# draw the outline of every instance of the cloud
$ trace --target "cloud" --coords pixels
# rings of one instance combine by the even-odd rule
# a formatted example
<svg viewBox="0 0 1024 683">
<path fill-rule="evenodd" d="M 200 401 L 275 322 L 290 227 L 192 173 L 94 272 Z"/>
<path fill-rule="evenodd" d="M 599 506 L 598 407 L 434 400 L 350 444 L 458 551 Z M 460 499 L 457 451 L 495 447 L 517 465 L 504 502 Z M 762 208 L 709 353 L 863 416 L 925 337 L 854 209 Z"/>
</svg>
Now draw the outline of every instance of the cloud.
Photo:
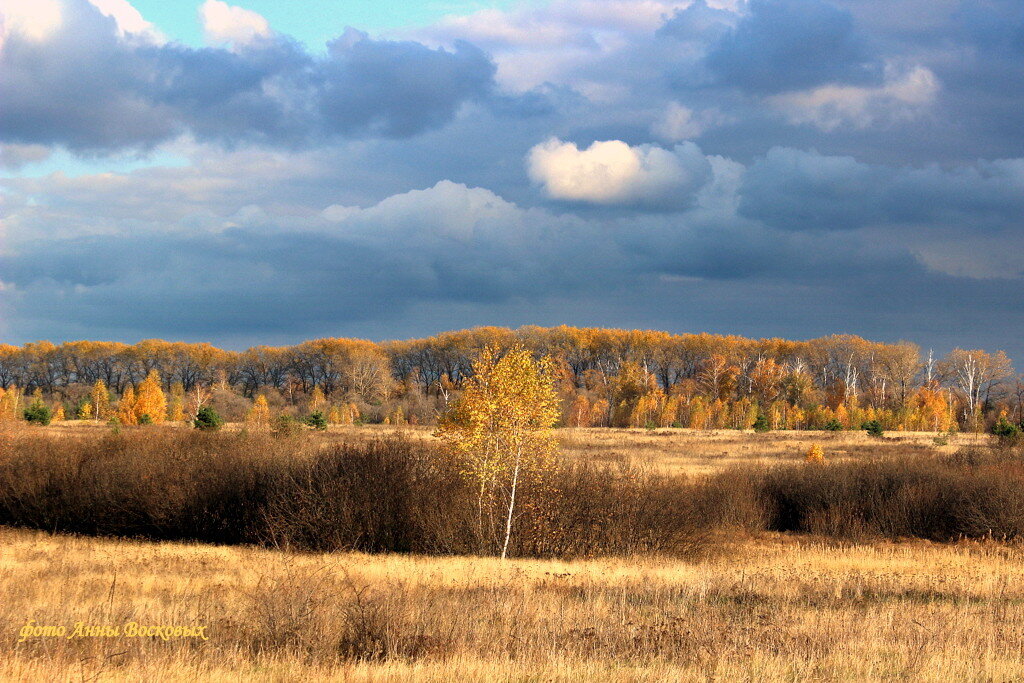
<svg viewBox="0 0 1024 683">
<path fill-rule="evenodd" d="M 263 16 L 255 12 L 217 0 L 207 0 L 199 7 L 199 15 L 207 41 L 212 44 L 232 43 L 236 45 L 244 45 L 258 38 L 268 38 L 271 34 L 269 23 Z"/>
<path fill-rule="evenodd" d="M 588 210 L 578 215 L 513 202 L 491 189 L 445 180 L 364 203 L 351 193 L 327 151 L 238 150 L 223 156 L 204 146 L 191 165 L 71 178 L 61 175 L 2 181 L 3 227 L 9 231 L 0 260 L 10 340 L 99 336 L 126 339 L 160 336 L 241 344 L 291 341 L 329 333 L 392 338 L 475 324 L 565 323 L 621 325 L 754 334 L 811 335 L 846 330 L 883 338 L 965 343 L 963 330 L 983 330 L 975 345 L 1006 346 L 996 328 L 971 323 L 972 318 L 1005 320 L 1009 329 L 1024 322 L 1024 303 L 1013 264 L 979 264 L 954 272 L 940 248 L 925 253 L 899 231 L 866 224 L 858 206 L 903 223 L 908 235 L 918 234 L 914 222 L 923 217 L 956 221 L 987 205 L 993 226 L 1005 224 L 1024 177 L 1020 161 L 993 162 L 952 171 L 931 167 L 890 167 L 781 149 L 748 166 L 714 155 L 706 158 L 714 176 L 695 192 L 691 206 L 669 212 Z M 819 212 L 815 222 L 849 213 L 846 230 L 799 230 L 787 221 L 804 207 Z M 801 187 L 816 180 L 833 194 L 809 206 Z M 1004 285 L 995 289 L 977 269 L 1006 267 Z M 889 202 L 873 194 L 888 184 L 916 202 Z M 965 189 L 929 213 L 920 213 L 961 182 Z M 1010 255 L 1021 240 L 1005 233 L 992 237 Z M 373 148 L 352 163 L 365 174 Z"/>
<path fill-rule="evenodd" d="M 801 90 L 827 83 L 863 82 L 876 77 L 865 42 L 855 29 L 851 13 L 821 0 L 750 0 L 747 13 L 734 29 L 724 34 L 707 55 L 707 65 L 723 82 L 755 93 L 770 94 L 790 90 Z"/>
<path fill-rule="evenodd" d="M 415 42 L 375 40 L 352 30 L 331 44 L 327 56 L 313 55 L 286 37 L 271 35 L 239 46 L 238 40 L 258 37 L 252 32 L 233 33 L 228 20 L 213 23 L 218 35 L 234 39 L 234 49 L 192 49 L 177 43 L 157 44 L 124 39 L 117 22 L 84 0 L 62 0 L 57 22 L 34 38 L 17 28 L 5 30 L 0 62 L 0 141 L 27 144 L 60 144 L 72 149 L 94 151 L 152 147 L 159 142 L 188 134 L 200 140 L 216 140 L 230 145 L 247 142 L 293 147 L 319 143 L 338 137 L 407 137 L 448 123 L 464 103 L 490 97 L 495 69 L 483 51 L 461 42 L 450 50 L 432 49 Z"/>
<path fill-rule="evenodd" d="M 157 30 L 153 24 L 145 20 L 139 11 L 126 0 L 89 0 L 103 15 L 113 18 L 116 24 L 118 32 L 121 37 L 134 36 L 156 43 L 166 42 L 164 36 Z"/>
<path fill-rule="evenodd" d="M 737 219 L 721 209 L 603 219 L 585 219 L 519 206 L 485 189 L 444 181 L 426 189 L 400 193 L 364 208 L 352 207 L 334 220 L 270 203 L 241 207 L 226 218 L 231 227 L 184 230 L 171 218 L 162 230 L 135 234 L 130 217 L 121 217 L 118 238 L 95 235 L 23 239 L 0 256 L 5 285 L 0 300 L 11 307 L 9 339 L 80 336 L 132 339 L 154 336 L 247 344 L 331 334 L 363 334 L 378 337 L 406 336 L 482 322 L 607 324 L 755 334 L 782 334 L 794 329 L 820 335 L 840 329 L 885 338 L 965 339 L 949 330 L 970 320 L 955 302 L 967 296 L 975 312 L 994 312 L 1014 326 L 1024 321 L 1024 303 L 1014 294 L 992 299 L 990 283 L 930 270 L 898 245 L 853 233 L 801 234 L 767 228 L 757 220 Z M 941 317 L 942 329 L 927 326 Z"/>
<path fill-rule="evenodd" d="M 675 142 L 695 138 L 700 135 L 704 127 L 696 118 L 692 109 L 672 101 L 666 109 L 661 119 L 652 126 L 652 132 L 656 135 L 671 142 Z"/>
<path fill-rule="evenodd" d="M 115 240 L 95 235 L 20 242 L 12 252 L 0 255 L 0 265 L 11 288 L 3 294 L 6 301 L 35 302 L 26 314 L 43 319 L 65 316 L 67 323 L 142 329 L 173 318 L 180 334 L 218 334 L 238 329 L 271 332 L 289 329 L 310 330 L 331 320 L 380 319 L 383 301 L 392 316 L 430 301 L 485 303 L 542 297 L 551 291 L 569 292 L 583 285 L 584 279 L 560 263 L 584 227 L 581 221 L 515 205 L 484 189 L 443 181 L 430 188 L 396 195 L 365 209 L 354 208 L 329 220 L 314 215 L 286 230 L 273 228 L 274 213 L 250 208 L 231 217 L 233 227 L 215 231 L 124 233 Z M 577 267 L 604 270 L 612 281 L 615 259 L 604 255 L 614 245 L 594 245 Z M 231 302 L 227 306 L 207 305 L 202 301 Z"/>
<path fill-rule="evenodd" d="M 921 167 L 896 167 L 865 163 L 848 156 L 830 156 L 795 149 L 775 148 L 747 169 L 739 189 L 741 215 L 762 221 L 781 230 L 817 232 L 899 226 L 919 234 L 945 228 L 977 235 L 996 232 L 1007 238 L 1017 232 L 1012 228 L 1024 210 L 1024 159 L 984 161 L 944 168 L 933 164 Z M 893 230 L 890 239 L 902 239 L 901 232 Z"/>
<path fill-rule="evenodd" d="M 671 37 L 680 40 L 701 42 L 718 40 L 737 24 L 738 16 L 736 12 L 711 6 L 704 0 L 695 0 L 685 8 L 676 10 L 669 19 L 658 28 L 658 35 Z"/>
<path fill-rule="evenodd" d="M 27 164 L 34 162 L 43 160 L 49 157 L 51 152 L 47 147 L 40 145 L 36 145 L 0 144 L 0 168 L 17 169 Z"/>
<path fill-rule="evenodd" d="M 547 195 L 553 199 L 609 205 L 684 206 L 691 202 L 694 194 L 710 177 L 710 166 L 697 146 L 687 142 L 670 150 L 648 145 L 633 147 L 619 140 L 596 141 L 582 151 L 573 143 L 552 138 L 530 149 L 527 162 L 530 179 L 543 187 Z"/>
<path fill-rule="evenodd" d="M 674 11 L 689 4 L 684 0 L 558 0 L 539 6 L 524 6 L 509 10 L 489 8 L 462 15 L 448 15 L 432 26 L 419 30 L 417 34 L 443 40 L 455 37 L 472 41 L 490 49 L 534 47 L 568 46 L 599 49 L 602 40 L 611 34 L 628 33 L 648 34 L 657 29 Z"/>
<path fill-rule="evenodd" d="M 600 81 L 609 80 L 597 74 L 589 75 L 584 79 L 580 72 L 631 46 L 635 41 L 646 41 L 673 12 L 689 4 L 688 0 L 556 0 L 540 4 L 526 3 L 509 10 L 489 8 L 462 15 L 451 15 L 430 26 L 407 31 L 406 35 L 434 44 L 450 45 L 459 40 L 469 41 L 487 51 L 496 62 L 498 83 L 507 90 L 523 92 L 549 83 L 598 90 Z"/>
<path fill-rule="evenodd" d="M 0 5 L 0 50 L 9 38 L 14 37 L 33 42 L 43 41 L 60 28 L 62 21 L 60 0 L 40 0 L 30 3 L 17 0 L 1 0 Z"/>
<path fill-rule="evenodd" d="M 181 335 L 254 341 L 351 332 L 389 337 L 485 322 L 571 322 L 806 336 L 841 330 L 933 341 L 983 334 L 994 347 L 1017 339 L 1022 315 L 1024 153 L 1024 25 L 1019 2 L 788 0 L 737 2 L 598 0 L 535 3 L 447 18 L 436 26 L 392 32 L 382 39 L 349 29 L 325 50 L 309 48 L 226 4 L 208 26 L 216 44 L 199 49 L 157 38 L 125 0 L 0 0 L 0 162 L 12 170 L 0 177 L 1 303 L 10 338 Z M 38 174 L 77 156 L 61 173 Z"/>
<path fill-rule="evenodd" d="M 667 106 L 656 121 L 651 125 L 651 132 L 657 137 L 668 142 L 678 142 L 700 137 L 706 130 L 725 123 L 729 119 L 716 109 L 708 109 L 697 111 L 672 100 Z"/>
<path fill-rule="evenodd" d="M 828 85 L 801 92 L 781 94 L 770 98 L 770 103 L 781 111 L 794 123 L 810 123 L 827 132 L 845 125 L 863 129 L 874 124 L 917 118 L 933 104 L 940 89 L 940 85 L 934 73 L 926 67 L 917 66 L 901 71 L 889 64 L 885 71 L 885 83 L 875 87 Z"/>
</svg>

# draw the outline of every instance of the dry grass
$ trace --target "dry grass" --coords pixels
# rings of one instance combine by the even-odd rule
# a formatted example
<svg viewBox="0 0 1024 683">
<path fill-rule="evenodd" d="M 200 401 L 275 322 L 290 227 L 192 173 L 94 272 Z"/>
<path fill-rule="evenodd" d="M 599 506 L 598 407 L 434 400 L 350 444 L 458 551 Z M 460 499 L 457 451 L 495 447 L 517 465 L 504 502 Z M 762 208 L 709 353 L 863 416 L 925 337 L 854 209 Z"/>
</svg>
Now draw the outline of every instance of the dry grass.
<svg viewBox="0 0 1024 683">
<path fill-rule="evenodd" d="M 682 473 L 692 475 L 713 474 L 734 465 L 760 465 L 802 461 L 812 444 L 821 444 L 829 461 L 877 459 L 881 456 L 906 456 L 953 453 L 962 447 L 988 444 L 992 438 L 985 434 L 938 434 L 930 432 L 888 432 L 881 439 L 871 437 L 863 430 L 834 432 L 822 431 L 777 431 L 760 434 L 751 431 L 674 429 L 563 428 L 557 431 L 562 452 L 565 456 L 599 464 L 627 463 L 645 466 L 669 474 Z M 397 432 L 412 440 L 433 441 L 431 427 L 367 425 L 358 427 L 331 426 L 326 438 L 345 440 L 366 440 Z M 943 440 L 946 445 L 936 445 L 936 438 Z"/>
<path fill-rule="evenodd" d="M 3 657 L 0 678 L 7 680 L 238 680 L 242 679 L 433 680 L 802 680 L 813 679 L 1014 680 L 1024 677 L 1024 583 L 1020 548 L 996 544 L 931 545 L 926 543 L 835 546 L 804 537 L 766 536 L 737 543 L 728 554 L 691 563 L 651 558 L 568 562 L 353 554 L 295 555 L 269 550 L 57 537 L 38 532 L 0 530 L 0 584 Z M 42 624 L 109 623 L 207 624 L 208 642 L 131 639 L 39 639 L 17 644 L 17 629 L 31 618 Z"/>
<path fill-rule="evenodd" d="M 627 461 L 646 464 L 669 473 L 704 474 L 714 473 L 733 465 L 759 465 L 802 461 L 811 445 L 817 443 L 823 445 L 828 461 L 874 459 L 887 455 L 909 456 L 936 453 L 952 453 L 962 446 L 988 442 L 987 435 L 961 434 L 946 437 L 947 445 L 936 446 L 934 433 L 908 432 L 889 432 L 881 439 L 869 437 L 864 431 L 780 431 L 758 434 L 749 431 L 723 430 L 704 431 L 685 429 L 564 429 L 559 432 L 564 451 L 568 455 L 599 462 Z"/>
<path fill-rule="evenodd" d="M 991 436 L 983 434 L 938 434 L 930 432 L 887 432 L 882 439 L 870 437 L 863 430 L 834 432 L 818 431 L 779 431 L 757 434 L 751 431 L 723 430 L 660 429 L 566 428 L 557 431 L 563 455 L 599 464 L 629 463 L 646 466 L 665 473 L 698 475 L 715 473 L 734 465 L 759 465 L 802 461 L 812 444 L 821 444 L 829 461 L 876 459 L 880 456 L 906 456 L 936 454 L 951 454 L 963 447 L 989 444 Z M 433 427 L 372 425 L 356 426 L 335 426 L 322 435 L 324 444 L 340 441 L 362 442 L 397 433 L 412 441 L 433 442 Z M 110 431 L 106 425 L 85 421 L 67 421 L 44 428 L 49 433 L 70 438 L 86 438 Z M 244 426 L 233 422 L 225 427 L 229 431 L 238 431 Z M 943 440 L 945 445 L 936 445 L 936 438 Z"/>
</svg>

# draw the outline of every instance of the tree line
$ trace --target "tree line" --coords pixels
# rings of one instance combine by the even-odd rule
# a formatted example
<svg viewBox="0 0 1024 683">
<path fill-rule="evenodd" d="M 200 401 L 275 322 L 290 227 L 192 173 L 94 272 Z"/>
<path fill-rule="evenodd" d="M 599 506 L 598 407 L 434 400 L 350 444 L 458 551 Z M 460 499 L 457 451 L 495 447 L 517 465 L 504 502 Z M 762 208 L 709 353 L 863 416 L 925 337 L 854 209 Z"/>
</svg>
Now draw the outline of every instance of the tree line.
<svg viewBox="0 0 1024 683">
<path fill-rule="evenodd" d="M 910 342 L 879 343 L 845 334 L 803 341 L 618 329 L 528 326 L 515 329 L 487 327 L 448 332 L 421 339 L 381 342 L 341 338 L 318 339 L 283 347 L 258 346 L 237 352 L 202 344 L 148 340 L 133 344 L 85 341 L 0 346 L 0 415 L 17 417 L 22 406 L 34 401 L 46 402 L 69 418 L 110 419 L 128 394 L 132 403 L 149 377 L 145 390 L 154 406 L 153 383 L 165 394 L 163 417 L 122 409 L 121 416 L 145 414 L 151 419 L 190 419 L 202 405 L 216 405 L 230 420 L 245 419 L 258 399 L 270 413 L 293 414 L 320 412 L 331 422 L 431 423 L 473 375 L 473 363 L 487 347 L 501 353 L 519 344 L 537 357 L 550 356 L 556 364 L 562 426 L 749 428 L 760 424 L 772 429 L 859 428 L 864 421 L 878 421 L 888 429 L 939 431 L 988 428 L 999 419 L 1021 422 L 1024 383 L 1003 351 L 956 349 L 940 358 Z"/>
</svg>

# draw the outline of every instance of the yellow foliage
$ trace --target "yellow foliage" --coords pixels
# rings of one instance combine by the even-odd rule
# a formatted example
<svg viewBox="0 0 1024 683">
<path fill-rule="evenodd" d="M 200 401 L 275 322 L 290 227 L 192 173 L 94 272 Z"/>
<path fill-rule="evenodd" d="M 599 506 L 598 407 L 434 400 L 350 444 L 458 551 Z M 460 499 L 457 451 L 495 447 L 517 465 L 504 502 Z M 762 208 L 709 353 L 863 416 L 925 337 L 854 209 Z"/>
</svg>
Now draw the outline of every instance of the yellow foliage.
<svg viewBox="0 0 1024 683">
<path fill-rule="evenodd" d="M 168 420 L 175 422 L 185 421 L 187 417 L 185 411 L 185 391 L 182 382 L 175 382 L 171 388 L 171 396 L 168 411 Z"/>
<path fill-rule="evenodd" d="M 566 425 L 570 427 L 590 427 L 591 406 L 586 396 L 581 394 L 576 396 L 568 411 L 566 421 Z"/>
<path fill-rule="evenodd" d="M 442 416 L 436 434 L 450 453 L 462 460 L 465 474 L 478 486 L 479 532 L 483 540 L 483 507 L 497 495 L 506 495 L 502 505 L 507 509 L 501 557 L 506 557 L 510 539 L 518 486 L 524 476 L 542 472 L 552 464 L 558 448 L 553 429 L 560 416 L 559 398 L 555 387 L 557 366 L 547 355 L 538 361 L 523 346 L 515 345 L 501 358 L 497 349 L 488 346 L 473 364 L 473 375 L 465 381 L 462 393 Z"/>
<path fill-rule="evenodd" d="M 671 427 L 678 419 L 680 408 L 680 397 L 677 395 L 672 395 L 665 400 L 659 421 L 659 426 L 664 427 Z"/>
<path fill-rule="evenodd" d="M 323 391 L 319 386 L 315 386 L 312 392 L 311 392 L 308 404 L 308 412 L 323 412 L 327 404 L 327 402 Z"/>
<path fill-rule="evenodd" d="M 664 392 L 659 388 L 649 391 L 638 398 L 633 409 L 629 422 L 629 426 L 634 427 L 643 427 L 651 425 L 657 425 L 662 411 L 665 399 Z"/>
<path fill-rule="evenodd" d="M 135 397 L 133 408 L 135 419 L 135 424 L 143 422 L 143 416 L 148 416 L 150 423 L 160 424 L 166 421 L 167 416 L 166 399 L 161 387 L 159 375 L 156 370 L 151 370 L 144 381 L 139 384 Z"/>
<path fill-rule="evenodd" d="M 705 429 L 707 426 L 709 415 L 708 409 L 703 398 L 698 396 L 691 400 L 689 407 L 690 412 L 689 427 L 692 429 Z"/>
<path fill-rule="evenodd" d="M 12 386 L 6 391 L 0 390 L 0 421 L 9 421 L 21 418 L 21 390 L 16 386 Z"/>
<path fill-rule="evenodd" d="M 842 425 L 843 429 L 851 429 L 851 418 L 849 412 L 844 404 L 839 404 L 834 411 L 833 417 Z"/>
<path fill-rule="evenodd" d="M 264 395 L 260 394 L 256 398 L 252 406 L 246 416 L 246 425 L 251 429 L 258 431 L 265 431 L 269 429 L 270 425 L 270 412 L 268 403 Z"/>
<path fill-rule="evenodd" d="M 815 464 L 825 464 L 824 449 L 820 444 L 813 444 L 806 453 L 805 458 L 805 462 Z"/>
<path fill-rule="evenodd" d="M 608 401 L 604 399 L 598 399 L 590 408 L 590 412 L 588 420 L 589 426 L 597 426 L 604 427 L 608 425 L 609 414 L 610 406 Z"/>
<path fill-rule="evenodd" d="M 175 396 L 172 396 L 168 412 L 168 420 L 175 422 L 180 422 L 185 421 L 186 417 L 184 407 L 184 403 L 183 399 Z"/>
<path fill-rule="evenodd" d="M 110 399 L 110 395 L 107 386 L 101 378 L 93 385 L 90 396 L 93 413 L 92 418 L 97 420 L 111 418 Z"/>
<path fill-rule="evenodd" d="M 128 425 L 137 425 L 137 419 L 134 407 L 135 405 L 135 393 L 130 385 L 125 390 L 118 404 L 116 415 L 121 424 Z"/>
</svg>

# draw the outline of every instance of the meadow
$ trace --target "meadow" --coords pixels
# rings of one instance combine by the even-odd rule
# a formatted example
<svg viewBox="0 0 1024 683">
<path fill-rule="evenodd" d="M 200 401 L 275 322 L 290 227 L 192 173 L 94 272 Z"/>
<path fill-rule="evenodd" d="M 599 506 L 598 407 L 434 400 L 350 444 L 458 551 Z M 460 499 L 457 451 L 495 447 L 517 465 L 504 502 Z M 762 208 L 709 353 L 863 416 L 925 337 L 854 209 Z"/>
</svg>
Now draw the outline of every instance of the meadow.
<svg viewBox="0 0 1024 683">
<path fill-rule="evenodd" d="M 876 459 L 880 456 L 951 454 L 962 448 L 986 446 L 993 440 L 986 433 L 887 432 L 883 438 L 873 438 L 861 430 L 823 431 L 819 430 L 779 431 L 757 434 L 750 430 L 725 429 L 709 430 L 682 428 L 588 428 L 559 428 L 557 436 L 562 456 L 596 464 L 630 463 L 650 467 L 666 473 L 690 475 L 710 474 L 735 465 L 763 465 L 802 461 L 811 445 L 821 444 L 829 454 L 830 461 L 851 461 Z M 433 426 L 366 424 L 362 425 L 331 425 L 319 435 L 321 444 L 364 442 L 395 435 L 415 443 L 435 443 Z M 91 419 L 53 423 L 45 428 L 46 433 L 56 438 L 92 438 L 110 431 L 109 425 Z M 227 433 L 245 431 L 246 423 L 226 423 L 223 430 Z"/>
<path fill-rule="evenodd" d="M 1024 677 L 1024 555 L 1016 537 L 1024 528 L 1020 454 L 977 436 L 908 434 L 874 440 L 861 433 L 699 433 L 686 430 L 559 430 L 568 468 L 552 505 L 574 525 L 522 534 L 514 558 L 506 561 L 472 554 L 455 486 L 431 498 L 443 469 L 405 479 L 405 470 L 384 467 L 400 507 L 374 517 L 381 490 L 351 495 L 365 486 L 355 461 L 374 467 L 431 450 L 430 430 L 380 427 L 348 428 L 278 440 L 234 432 L 206 435 L 173 428 L 107 429 L 76 425 L 6 431 L 0 444 L 0 625 L 0 678 L 7 680 L 588 680 L 1013 680 Z M 203 625 L 207 638 L 19 637 L 29 620 L 38 625 Z M 232 506 L 224 491 L 264 491 L 266 505 L 242 520 L 225 515 L 220 526 L 196 526 L 196 520 Z M 320 549 L 314 531 L 330 524 L 319 496 L 363 526 L 359 536 L 337 536 Z M 824 445 L 825 465 L 802 462 L 811 442 Z M 289 507 L 275 509 L 275 485 L 287 487 Z M 653 500 L 654 505 L 624 505 L 619 495 Z M 311 471 L 334 487 L 307 487 Z M 649 537 L 660 528 L 677 543 Z"/>
</svg>

